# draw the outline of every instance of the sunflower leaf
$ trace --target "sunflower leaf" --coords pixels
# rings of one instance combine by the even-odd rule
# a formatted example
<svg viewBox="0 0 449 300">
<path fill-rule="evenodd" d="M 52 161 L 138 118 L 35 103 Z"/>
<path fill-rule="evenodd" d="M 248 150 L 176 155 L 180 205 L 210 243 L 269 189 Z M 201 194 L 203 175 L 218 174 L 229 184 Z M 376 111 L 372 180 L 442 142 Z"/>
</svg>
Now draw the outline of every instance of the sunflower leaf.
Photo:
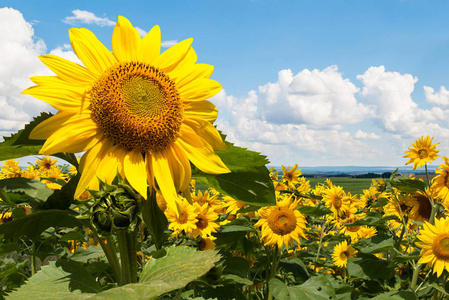
<svg viewBox="0 0 449 300">
<path fill-rule="evenodd" d="M 226 150 L 215 151 L 217 154 L 231 171 L 231 173 L 223 174 L 207 174 L 202 172 L 194 166 L 192 168 L 192 177 L 208 187 L 212 187 L 216 189 L 220 192 L 242 202 L 258 207 L 276 205 L 274 187 L 268 170 L 265 165 L 269 162 L 267 158 L 259 153 L 235 146 L 231 143 L 225 142 L 228 147 Z"/>
<path fill-rule="evenodd" d="M 283 282 L 275 277 L 269 281 L 269 287 L 275 299 L 308 299 L 312 300 L 319 299 L 335 299 L 336 295 L 335 291 L 333 287 L 327 278 L 323 275 L 321 275 L 312 277 L 305 282 L 301 285 L 293 286 L 288 286 Z"/>
<path fill-rule="evenodd" d="M 39 116 L 35 117 L 30 123 L 25 125 L 24 129 L 19 130 L 18 132 L 13 134 L 9 137 L 4 136 L 4 141 L 0 143 L 0 160 L 6 160 L 11 159 L 18 158 L 29 155 L 37 155 L 45 141 L 43 140 L 33 140 L 29 139 L 29 135 L 34 128 L 40 123 L 45 120 L 52 116 L 54 114 L 42 112 Z"/>
<path fill-rule="evenodd" d="M 50 262 L 49 265 L 41 267 L 43 268 L 33 276 L 23 285 L 9 295 L 8 299 L 86 299 L 91 295 L 100 291 L 100 287 L 93 277 L 89 273 L 80 263 L 63 259 L 59 259 L 57 262 Z"/>
</svg>

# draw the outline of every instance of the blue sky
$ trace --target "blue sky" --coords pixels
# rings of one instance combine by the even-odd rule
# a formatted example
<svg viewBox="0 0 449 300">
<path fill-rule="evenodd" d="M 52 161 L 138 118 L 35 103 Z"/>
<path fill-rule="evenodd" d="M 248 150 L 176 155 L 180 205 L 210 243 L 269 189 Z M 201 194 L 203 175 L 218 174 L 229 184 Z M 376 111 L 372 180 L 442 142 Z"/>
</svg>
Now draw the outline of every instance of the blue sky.
<svg viewBox="0 0 449 300">
<path fill-rule="evenodd" d="M 266 0 L 210 1 L 78 1 L 74 2 L 52 1 L 2 1 L 0 5 L 0 124 L 0 132 L 4 135 L 19 129 L 35 115 L 50 108 L 29 96 L 19 95 L 20 91 L 32 84 L 28 79 L 32 75 L 47 75 L 49 71 L 37 59 L 38 55 L 50 53 L 77 60 L 69 47 L 68 28 L 85 27 L 93 31 L 102 42 L 110 48 L 113 27 L 118 15 L 123 15 L 144 32 L 157 24 L 161 27 L 162 39 L 168 46 L 189 37 L 194 37 L 193 45 L 198 55 L 198 62 L 215 65 L 213 78 L 222 84 L 223 90 L 211 100 L 219 109 L 218 127 L 236 144 L 267 155 L 272 165 L 333 166 L 355 165 L 374 166 L 401 166 L 407 161 L 402 157 L 412 141 L 423 135 L 434 136 L 442 155 L 449 156 L 449 20 L 446 13 L 449 9 L 449 1 L 272 1 Z"/>
</svg>

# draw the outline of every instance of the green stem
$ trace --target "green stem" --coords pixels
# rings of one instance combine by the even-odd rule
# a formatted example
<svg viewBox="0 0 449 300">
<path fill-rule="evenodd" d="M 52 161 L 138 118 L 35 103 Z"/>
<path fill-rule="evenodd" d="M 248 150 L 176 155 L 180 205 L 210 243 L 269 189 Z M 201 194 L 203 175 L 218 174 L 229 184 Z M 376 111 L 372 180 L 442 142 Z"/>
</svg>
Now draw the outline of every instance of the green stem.
<svg viewBox="0 0 449 300">
<path fill-rule="evenodd" d="M 83 220 L 84 225 L 88 227 L 92 232 L 94 234 L 95 238 L 100 244 L 102 248 L 111 267 L 113 273 L 118 284 L 122 285 L 121 281 L 122 275 L 121 277 L 120 263 L 115 249 L 113 241 L 110 236 L 105 237 L 106 242 L 99 236 L 98 232 L 94 226 L 87 220 Z"/>
<path fill-rule="evenodd" d="M 326 225 L 324 222 L 321 229 L 321 231 L 319 245 L 317 252 L 317 254 L 315 260 L 315 264 L 314 269 L 316 273 L 317 264 L 319 257 L 322 246 L 323 236 L 324 236 L 324 232 Z"/>
<path fill-rule="evenodd" d="M 414 292 L 416 286 L 418 277 L 422 264 L 416 264 L 416 265 L 413 272 L 411 286 L 411 288 Z"/>
<path fill-rule="evenodd" d="M 273 257 L 272 265 L 269 278 L 267 282 L 267 288 L 269 285 L 269 281 L 276 276 L 277 271 L 280 259 L 279 250 L 277 244 L 275 245 L 275 249 Z M 273 296 L 271 290 L 269 289 L 268 299 L 271 300 Z"/>
<path fill-rule="evenodd" d="M 35 275 L 36 271 L 36 243 L 33 239 L 32 244 L 32 248 L 31 265 L 31 270 L 32 276 Z"/>
<path fill-rule="evenodd" d="M 130 255 L 132 255 L 132 253 L 130 253 L 130 248 L 129 241 L 130 243 L 129 233 L 125 230 L 118 230 L 116 233 L 119 246 L 121 265 L 121 276 L 122 274 L 121 282 L 123 286 L 132 282 L 131 267 L 131 262 Z M 136 255 L 135 252 L 134 255 Z"/>
</svg>

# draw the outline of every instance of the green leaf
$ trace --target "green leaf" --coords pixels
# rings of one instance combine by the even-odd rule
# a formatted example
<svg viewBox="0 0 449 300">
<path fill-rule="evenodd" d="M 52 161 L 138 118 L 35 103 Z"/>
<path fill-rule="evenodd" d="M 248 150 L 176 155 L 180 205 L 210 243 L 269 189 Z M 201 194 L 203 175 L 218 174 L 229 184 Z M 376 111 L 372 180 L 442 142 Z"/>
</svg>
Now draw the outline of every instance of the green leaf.
<svg viewBox="0 0 449 300">
<path fill-rule="evenodd" d="M 144 267 L 138 284 L 130 284 L 120 287 L 114 288 L 96 295 L 93 299 L 103 299 L 114 300 L 131 299 L 136 300 L 145 299 L 154 299 L 170 291 L 182 288 L 189 283 L 208 272 L 221 257 L 214 251 L 198 251 L 192 248 L 180 246 L 168 248 L 166 256 L 158 259 L 151 259 Z"/>
<path fill-rule="evenodd" d="M 18 158 L 29 155 L 37 155 L 45 141 L 43 140 L 33 140 L 29 139 L 29 135 L 34 128 L 40 123 L 45 120 L 53 116 L 53 114 L 44 112 L 39 116 L 35 117 L 33 121 L 26 125 L 24 129 L 19 130 L 17 133 L 13 134 L 9 137 L 4 137 L 4 141 L 0 143 L 0 160 L 6 160 L 11 159 Z"/>
<path fill-rule="evenodd" d="M 232 244 L 239 241 L 249 232 L 254 232 L 256 231 L 249 220 L 245 217 L 241 217 L 227 224 L 222 226 L 220 231 L 214 235 L 218 238 L 214 241 L 216 245 L 228 244 Z"/>
<path fill-rule="evenodd" d="M 269 162 L 266 157 L 256 152 L 235 146 L 225 141 L 228 147 L 226 150 L 216 151 L 217 154 L 231 171 L 231 173 L 223 174 L 208 174 L 201 172 L 197 167 L 192 167 L 192 177 L 208 187 L 212 187 L 224 194 L 228 195 L 236 200 L 259 207 L 264 206 L 271 206 L 276 205 L 274 186 L 269 175 L 269 170 L 264 166 Z"/>
<path fill-rule="evenodd" d="M 392 292 L 387 292 L 380 294 L 373 298 L 371 299 L 376 300 L 400 300 L 404 299 L 406 300 L 413 299 L 417 299 L 415 293 L 414 293 L 410 291 L 390 291 Z"/>
<path fill-rule="evenodd" d="M 418 179 L 400 178 L 393 178 L 390 182 L 391 186 L 394 187 L 398 189 L 402 192 L 410 193 L 418 191 L 424 191 L 426 186 L 425 182 Z"/>
<path fill-rule="evenodd" d="M 361 257 L 349 258 L 347 264 L 347 268 L 349 276 L 354 277 L 365 279 L 388 279 L 393 275 L 394 269 L 389 266 L 390 262 L 385 260 L 380 259 L 372 255 L 367 255 Z"/>
<path fill-rule="evenodd" d="M 332 213 L 332 211 L 324 205 L 323 204 L 319 204 L 315 206 L 302 206 L 298 207 L 298 209 L 300 212 L 306 216 L 320 217 Z"/>
<path fill-rule="evenodd" d="M 288 259 L 281 259 L 279 265 L 281 267 L 288 272 L 292 272 L 294 276 L 299 276 L 300 278 L 307 279 L 309 278 L 309 274 L 306 266 L 301 259 L 294 257 L 296 258 Z"/>
<path fill-rule="evenodd" d="M 245 278 L 248 276 L 248 272 L 250 268 L 250 263 L 245 259 L 241 257 L 237 257 L 231 256 L 226 258 L 225 264 L 226 266 L 223 272 L 223 273 L 228 274 L 233 274 L 243 278 Z"/>
<path fill-rule="evenodd" d="M 15 238 L 26 235 L 33 240 L 37 240 L 43 231 L 50 227 L 75 227 L 83 225 L 80 221 L 66 211 L 58 210 L 47 210 L 43 211 L 39 211 L 10 222 L 0 224 L 0 235 L 3 234 L 5 238 Z"/>
<path fill-rule="evenodd" d="M 270 290 L 275 298 L 278 299 L 288 300 L 289 299 L 300 299 L 304 300 L 308 299 L 312 300 L 329 299 L 336 299 L 336 294 L 331 284 L 327 278 L 322 275 L 311 277 L 311 278 L 301 285 L 295 286 L 288 286 L 283 282 L 275 277 L 269 281 L 269 286 Z"/>
<path fill-rule="evenodd" d="M 29 197 L 35 200 L 36 204 L 38 205 L 43 202 L 53 194 L 53 190 L 47 188 L 45 184 L 41 182 L 34 179 L 31 179 L 19 177 L 20 178 L 9 178 L 0 180 L 0 189 L 8 193 L 16 193 L 25 194 Z"/>
<path fill-rule="evenodd" d="M 75 251 L 74 255 L 70 257 L 71 260 L 84 263 L 88 263 L 90 261 L 88 260 L 104 257 L 104 252 L 101 246 L 96 246 L 92 245 L 85 249 L 83 248 L 79 248 Z"/>
<path fill-rule="evenodd" d="M 66 184 L 59 190 L 55 190 L 51 196 L 41 205 L 40 209 L 60 209 L 64 210 L 69 208 L 72 203 L 74 199 L 74 194 L 78 183 L 80 178 L 80 174 L 79 173 L 74 177 Z"/>
<path fill-rule="evenodd" d="M 392 236 L 383 232 L 381 232 L 376 235 L 370 238 L 366 239 L 362 239 L 355 244 L 354 245 L 357 249 L 363 253 L 369 254 L 373 254 L 394 249 L 394 241 Z"/>
<path fill-rule="evenodd" d="M 59 259 L 57 262 L 52 262 L 48 265 L 43 267 L 23 285 L 9 295 L 8 299 L 14 300 L 15 299 L 53 300 L 66 299 L 85 299 L 89 297 L 89 293 L 96 293 L 100 291 L 100 287 L 96 281 L 81 264 L 63 259 Z"/>
<path fill-rule="evenodd" d="M 149 193 L 148 199 L 141 202 L 143 203 L 142 210 L 142 218 L 149 231 L 157 249 L 161 249 L 162 245 L 166 238 L 165 233 L 168 227 L 168 221 L 165 215 L 161 210 L 157 204 L 156 197 L 156 193 Z"/>
<path fill-rule="evenodd" d="M 389 215 L 384 217 L 382 217 L 379 211 L 371 211 L 362 219 L 356 221 L 352 223 L 341 223 L 345 226 L 350 227 L 364 226 L 362 225 L 375 226 L 380 225 L 390 220 L 397 219 L 397 216 L 393 215 Z"/>
</svg>

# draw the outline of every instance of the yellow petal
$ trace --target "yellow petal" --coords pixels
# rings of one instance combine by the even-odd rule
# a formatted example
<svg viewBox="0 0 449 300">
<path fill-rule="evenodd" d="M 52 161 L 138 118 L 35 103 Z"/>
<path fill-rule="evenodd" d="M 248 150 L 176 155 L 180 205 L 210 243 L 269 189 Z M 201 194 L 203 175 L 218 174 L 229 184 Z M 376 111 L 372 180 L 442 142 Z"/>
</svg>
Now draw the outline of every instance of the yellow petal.
<svg viewBox="0 0 449 300">
<path fill-rule="evenodd" d="M 141 46 L 139 56 L 139 60 L 147 63 L 152 64 L 156 58 L 160 55 L 161 41 L 161 33 L 160 28 L 157 24 L 149 31 L 141 41 Z"/>
<path fill-rule="evenodd" d="M 201 137 L 210 145 L 211 145 L 214 150 L 225 150 L 228 148 L 223 141 L 221 136 L 217 129 L 209 122 L 204 120 L 197 117 L 192 117 L 184 119 L 184 124 L 189 126 L 194 129 L 195 132 Z"/>
<path fill-rule="evenodd" d="M 48 138 L 51 134 L 57 130 L 75 114 L 67 112 L 58 112 L 57 114 L 43 121 L 36 126 L 32 131 L 29 136 L 30 139 L 40 140 L 44 140 Z"/>
<path fill-rule="evenodd" d="M 175 79 L 178 87 L 181 87 L 197 79 L 208 78 L 213 74 L 214 66 L 206 64 L 196 64 L 191 66 L 187 66 L 183 68 L 178 68 L 174 71 L 169 73 L 170 78 Z"/>
<path fill-rule="evenodd" d="M 27 94 L 32 96 L 49 104 L 53 107 L 58 110 L 69 110 L 73 112 L 77 112 L 88 106 L 90 102 L 86 94 L 87 94 L 86 90 L 78 87 L 59 84 L 55 81 L 53 85 L 35 86 L 28 88 L 21 93 L 23 94 Z"/>
<path fill-rule="evenodd" d="M 181 129 L 182 134 L 176 141 L 182 148 L 185 152 L 190 161 L 201 170 L 206 173 L 217 174 L 229 173 L 230 171 L 221 160 L 214 152 L 212 148 L 200 137 L 192 130 L 186 126 L 182 126 Z"/>
<path fill-rule="evenodd" d="M 168 68 L 168 69 L 172 68 L 182 60 L 186 56 L 190 46 L 194 38 L 190 38 L 185 40 L 184 40 L 171 47 L 165 51 L 154 60 L 154 65 L 159 68 L 164 69 Z"/>
<path fill-rule="evenodd" d="M 127 153 L 127 154 L 124 158 L 124 166 L 125 176 L 128 181 L 133 188 L 142 196 L 147 200 L 147 174 L 145 162 L 143 158 L 142 153 L 138 151 L 132 151 Z"/>
<path fill-rule="evenodd" d="M 119 16 L 113 32 L 112 41 L 112 45 L 113 53 L 118 61 L 128 62 L 137 60 L 138 56 L 141 38 L 138 32 L 132 25 L 130 21 L 124 17 Z"/>
<path fill-rule="evenodd" d="M 72 47 L 76 54 L 86 67 L 88 70 L 97 75 L 100 75 L 110 67 L 116 64 L 117 61 L 112 52 L 107 49 L 96 37 L 92 32 L 87 29 L 83 28 L 71 28 L 69 31 L 69 36 L 71 41 Z"/>
<path fill-rule="evenodd" d="M 81 158 L 79 166 L 81 177 L 77 187 L 74 195 L 75 199 L 80 197 L 84 192 L 86 188 L 96 189 L 98 185 L 98 181 L 95 175 L 100 164 L 106 155 L 107 151 L 106 150 L 112 148 L 113 144 L 106 138 L 101 140 L 93 147 L 87 151 L 85 153 Z"/>
<path fill-rule="evenodd" d="M 183 210 L 178 203 L 178 196 L 174 184 L 173 175 L 168 161 L 166 157 L 164 152 L 160 153 L 154 153 L 152 156 L 152 166 L 155 178 L 161 192 L 169 207 L 179 214 Z"/>
<path fill-rule="evenodd" d="M 65 81 L 75 85 L 89 85 L 97 79 L 97 76 L 90 71 L 84 67 L 70 61 L 54 55 L 49 54 L 47 55 L 43 55 L 39 57 L 42 62 L 55 73 L 60 78 Z"/>
<path fill-rule="evenodd" d="M 124 158 L 128 151 L 124 150 L 117 145 L 112 146 L 114 147 L 108 149 L 108 150 L 103 157 L 97 170 L 95 180 L 97 180 L 96 176 L 103 181 L 109 183 L 113 181 L 116 176 L 118 171 L 124 178 L 124 172 L 122 164 Z"/>
<path fill-rule="evenodd" d="M 222 87 L 220 83 L 214 80 L 204 78 L 202 79 L 198 79 L 191 82 L 185 85 L 178 89 L 181 98 L 185 101 L 195 101 L 202 100 L 213 97 L 215 95 L 220 91 Z"/>
<path fill-rule="evenodd" d="M 191 170 L 190 163 L 187 156 L 180 146 L 175 143 L 173 143 L 167 152 L 170 152 L 173 160 L 170 160 L 172 168 L 176 186 L 180 191 L 184 191 L 189 188 L 189 184 L 191 180 Z"/>
<path fill-rule="evenodd" d="M 215 122 L 216 119 L 218 115 L 218 111 L 214 104 L 209 101 L 205 100 L 201 101 L 194 101 L 186 103 L 185 104 L 184 110 L 184 114 L 187 118 L 194 117 L 198 117 L 207 121 L 211 123 Z"/>
</svg>

